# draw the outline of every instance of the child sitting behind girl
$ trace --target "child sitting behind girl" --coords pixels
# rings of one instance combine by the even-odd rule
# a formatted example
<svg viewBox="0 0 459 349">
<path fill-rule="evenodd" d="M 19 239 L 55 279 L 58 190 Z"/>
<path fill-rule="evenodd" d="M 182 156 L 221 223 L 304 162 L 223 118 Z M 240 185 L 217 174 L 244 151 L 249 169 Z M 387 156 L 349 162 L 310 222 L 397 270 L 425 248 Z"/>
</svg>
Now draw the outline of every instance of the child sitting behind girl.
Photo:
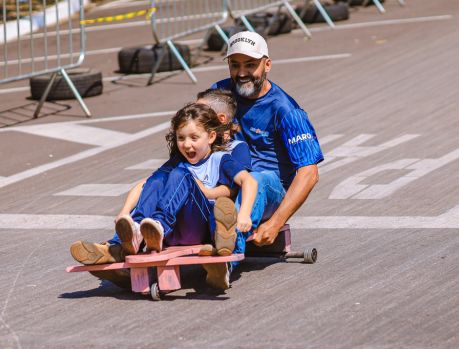
<svg viewBox="0 0 459 349">
<path fill-rule="evenodd" d="M 258 183 L 227 151 L 223 133 L 225 128 L 220 122 L 215 112 L 207 105 L 194 103 L 186 106 L 177 112 L 171 121 L 171 129 L 167 137 L 171 157 L 180 153 L 185 160 L 170 173 L 162 193 L 162 197 L 151 217 L 144 217 L 140 222 L 136 222 L 128 215 L 121 216 L 117 222 L 118 234 L 122 244 L 140 244 L 143 238 L 149 251 L 161 251 L 164 246 L 205 244 L 214 241 L 218 255 L 230 255 L 234 249 L 236 238 L 236 228 L 241 232 L 248 232 L 252 226 L 250 215 L 257 192 Z M 219 185 L 238 186 L 242 189 L 242 200 L 239 213 L 236 212 L 234 204 L 229 198 L 221 197 L 215 201 L 207 199 L 194 179 L 201 181 L 206 188 L 214 188 Z M 216 266 L 207 266 L 207 282 L 212 286 L 225 289 L 229 287 L 229 275 L 226 263 Z"/>
</svg>

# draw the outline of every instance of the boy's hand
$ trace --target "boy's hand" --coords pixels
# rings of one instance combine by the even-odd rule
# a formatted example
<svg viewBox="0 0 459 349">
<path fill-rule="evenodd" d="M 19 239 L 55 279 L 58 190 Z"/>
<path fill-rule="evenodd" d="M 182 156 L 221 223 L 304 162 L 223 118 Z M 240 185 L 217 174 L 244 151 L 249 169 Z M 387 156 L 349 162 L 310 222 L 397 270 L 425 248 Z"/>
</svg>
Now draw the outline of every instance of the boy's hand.
<svg viewBox="0 0 459 349">
<path fill-rule="evenodd" d="M 252 222 L 250 216 L 251 215 L 247 215 L 239 213 L 237 219 L 237 229 L 241 232 L 248 232 L 252 227 Z"/>
</svg>

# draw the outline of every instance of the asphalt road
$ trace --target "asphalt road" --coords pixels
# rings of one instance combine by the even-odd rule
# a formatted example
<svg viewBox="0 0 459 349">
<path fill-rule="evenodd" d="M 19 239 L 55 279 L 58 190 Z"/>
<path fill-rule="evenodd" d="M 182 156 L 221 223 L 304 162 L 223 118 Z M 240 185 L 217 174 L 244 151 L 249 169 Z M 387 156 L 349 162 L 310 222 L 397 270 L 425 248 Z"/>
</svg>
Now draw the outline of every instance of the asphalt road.
<svg viewBox="0 0 459 349">
<path fill-rule="evenodd" d="M 394 0 L 386 0 L 384 16 L 371 7 L 352 12 L 350 19 L 332 30 L 323 25 L 312 25 L 313 38 L 307 42 L 300 31 L 268 39 L 273 67 L 269 77 L 293 96 L 308 112 L 318 134 L 326 159 L 320 167 L 320 181 L 307 201 L 291 220 L 294 250 L 315 246 L 320 253 L 317 264 L 277 263 L 271 260 L 246 263 L 233 275 L 232 288 L 224 294 L 211 293 L 204 285 L 204 273 L 199 267 L 182 270 L 183 288 L 157 303 L 82 273 L 65 273 L 65 267 L 75 264 L 67 249 L 74 240 L 103 241 L 111 237 L 114 219 L 131 185 L 151 172 L 167 155 L 164 137 L 171 114 L 215 81 L 227 77 L 227 70 L 219 54 L 204 52 L 207 63 L 195 68 L 198 84 L 193 84 L 184 73 L 161 75 L 161 82 L 145 88 L 146 77 L 128 78 L 115 82 L 105 81 L 103 95 L 85 100 L 94 117 L 87 120 L 75 100 L 45 104 L 44 117 L 32 120 L 34 102 L 28 99 L 27 80 L 0 86 L 0 123 L 7 126 L 0 128 L 0 343 L 0 348 L 184 348 L 207 347 L 240 348 L 459 348 L 459 307 L 459 175 L 459 120 L 456 113 L 459 109 L 459 3 L 449 0 L 408 0 L 404 8 Z M 88 51 L 133 45 L 149 43 L 144 27 L 88 32 Z M 83 66 L 101 69 L 105 78 L 117 76 L 116 52 L 89 54 Z M 104 11 L 95 8 L 89 14 L 97 16 Z"/>
</svg>

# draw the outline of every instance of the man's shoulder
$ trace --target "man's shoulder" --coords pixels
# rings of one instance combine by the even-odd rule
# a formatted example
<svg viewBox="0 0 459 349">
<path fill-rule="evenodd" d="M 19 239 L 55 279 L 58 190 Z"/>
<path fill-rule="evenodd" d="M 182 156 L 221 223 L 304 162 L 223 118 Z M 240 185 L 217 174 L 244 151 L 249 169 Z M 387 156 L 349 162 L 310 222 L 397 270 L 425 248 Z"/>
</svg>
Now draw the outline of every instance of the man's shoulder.
<svg viewBox="0 0 459 349">
<path fill-rule="evenodd" d="M 271 82 L 272 86 L 272 92 L 269 97 L 269 101 L 268 101 L 272 108 L 276 116 L 276 120 L 279 121 L 284 117 L 288 115 L 292 112 L 296 110 L 302 110 L 298 103 L 288 94 L 284 90 L 274 83 Z"/>
</svg>

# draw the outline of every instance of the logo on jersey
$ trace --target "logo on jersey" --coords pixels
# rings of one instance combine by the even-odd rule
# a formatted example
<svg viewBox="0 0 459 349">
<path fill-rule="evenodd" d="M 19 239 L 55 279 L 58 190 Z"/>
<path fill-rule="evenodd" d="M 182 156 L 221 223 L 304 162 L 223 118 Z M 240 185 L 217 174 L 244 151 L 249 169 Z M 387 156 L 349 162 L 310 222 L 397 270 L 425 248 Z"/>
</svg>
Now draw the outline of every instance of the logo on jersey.
<svg viewBox="0 0 459 349">
<path fill-rule="evenodd" d="M 263 136 L 261 137 L 265 137 L 269 136 L 269 132 L 268 131 L 264 131 L 258 128 L 251 127 L 250 130 L 251 131 L 257 134 Z"/>
<path fill-rule="evenodd" d="M 301 142 L 305 140 L 309 140 L 313 138 L 311 134 L 309 133 L 304 134 L 298 135 L 288 139 L 289 144 L 295 144 Z"/>
</svg>

